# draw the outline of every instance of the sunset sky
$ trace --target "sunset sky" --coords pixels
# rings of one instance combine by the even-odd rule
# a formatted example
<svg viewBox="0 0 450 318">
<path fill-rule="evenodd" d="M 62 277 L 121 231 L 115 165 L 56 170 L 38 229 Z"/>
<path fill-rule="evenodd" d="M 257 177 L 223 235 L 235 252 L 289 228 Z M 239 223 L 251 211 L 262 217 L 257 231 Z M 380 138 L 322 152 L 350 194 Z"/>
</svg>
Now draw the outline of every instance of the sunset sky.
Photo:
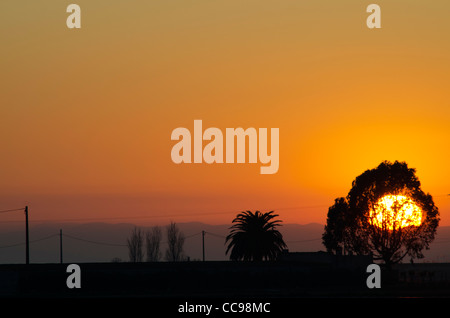
<svg viewBox="0 0 450 318">
<path fill-rule="evenodd" d="M 31 1 L 3 0 L 0 4 L 0 210 L 30 206 L 30 221 L 50 221 L 152 222 L 157 223 L 199 221 L 214 224 L 230 223 L 235 215 L 242 210 L 276 210 L 285 223 L 325 223 L 328 208 L 338 196 L 346 196 L 355 177 L 385 160 L 405 161 L 416 170 L 424 191 L 432 194 L 441 214 L 441 225 L 450 225 L 450 62 L 450 1 L 377 1 L 382 11 L 382 29 L 368 29 L 366 8 L 371 2 L 348 0 L 341 1 L 245 0 L 96 1 L 76 0 L 81 9 L 82 29 L 66 28 L 68 1 L 50 0 Z M 260 164 L 174 164 L 171 159 L 171 131 L 179 126 L 193 130 L 194 119 L 203 119 L 203 128 L 218 127 L 224 132 L 227 127 L 280 128 L 280 161 L 278 174 L 260 175 Z M 0 223 L 24 219 L 21 213 L 0 213 Z"/>
</svg>

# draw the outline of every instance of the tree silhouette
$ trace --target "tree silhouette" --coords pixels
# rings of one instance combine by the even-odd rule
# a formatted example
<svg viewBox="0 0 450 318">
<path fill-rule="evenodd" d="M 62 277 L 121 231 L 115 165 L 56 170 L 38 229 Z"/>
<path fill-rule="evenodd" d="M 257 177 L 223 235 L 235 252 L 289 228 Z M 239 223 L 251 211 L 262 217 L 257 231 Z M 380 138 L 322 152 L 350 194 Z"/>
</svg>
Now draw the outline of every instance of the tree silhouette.
<svg viewBox="0 0 450 318">
<path fill-rule="evenodd" d="M 127 243 L 129 254 L 130 263 L 131 262 L 142 262 L 143 258 L 143 234 L 142 230 L 136 227 L 135 227 L 132 232 L 130 237 L 127 239 Z"/>
<path fill-rule="evenodd" d="M 182 233 L 174 222 L 172 222 L 166 227 L 167 233 L 167 237 L 168 247 L 166 251 L 166 255 L 165 256 L 167 261 L 183 261 L 183 249 L 185 238 L 184 234 Z"/>
<path fill-rule="evenodd" d="M 347 201 L 343 196 L 339 198 L 335 199 L 335 204 L 329 208 L 327 219 L 327 223 L 325 227 L 325 231 L 322 237 L 323 243 L 327 249 L 328 252 L 342 253 L 343 251 L 345 254 L 345 241 L 346 237 L 345 233 L 347 229 L 345 217 L 350 213 L 348 212 L 349 208 Z"/>
<path fill-rule="evenodd" d="M 146 238 L 145 236 L 146 244 L 146 249 L 147 259 L 146 257 L 147 262 L 154 262 L 159 261 L 160 257 L 160 245 L 162 236 L 162 232 L 160 228 L 161 227 L 155 226 L 146 232 Z"/>
<path fill-rule="evenodd" d="M 341 242 L 345 242 L 347 250 L 359 254 L 373 254 L 375 260 L 383 260 L 388 267 L 395 263 L 400 262 L 407 254 L 412 258 L 423 258 L 422 249 L 429 249 L 429 244 L 433 241 L 439 222 L 439 212 L 433 201 L 432 196 L 422 191 L 420 182 L 417 177 L 415 169 L 409 168 L 406 163 L 396 161 L 392 163 L 384 161 L 377 168 L 366 171 L 355 179 L 346 199 L 348 208 L 344 216 L 340 216 L 337 222 L 333 217 L 328 219 L 324 235 L 324 243 L 328 250 L 332 250 Z M 420 222 L 414 224 L 411 214 L 405 213 L 406 209 L 410 210 L 413 205 L 419 208 L 421 212 Z M 387 197 L 390 201 L 390 205 L 382 204 Z M 344 227 L 335 226 L 343 221 Z M 334 233 L 331 229 L 337 229 Z"/>
<path fill-rule="evenodd" d="M 282 220 L 272 220 L 278 216 L 271 211 L 266 213 L 246 211 L 238 214 L 232 222 L 235 224 L 230 227 L 230 233 L 226 238 L 225 244 L 228 243 L 226 254 L 231 250 L 230 257 L 231 260 L 257 261 L 268 260 L 273 260 L 277 258 L 286 245 L 281 234 L 276 228 Z"/>
</svg>

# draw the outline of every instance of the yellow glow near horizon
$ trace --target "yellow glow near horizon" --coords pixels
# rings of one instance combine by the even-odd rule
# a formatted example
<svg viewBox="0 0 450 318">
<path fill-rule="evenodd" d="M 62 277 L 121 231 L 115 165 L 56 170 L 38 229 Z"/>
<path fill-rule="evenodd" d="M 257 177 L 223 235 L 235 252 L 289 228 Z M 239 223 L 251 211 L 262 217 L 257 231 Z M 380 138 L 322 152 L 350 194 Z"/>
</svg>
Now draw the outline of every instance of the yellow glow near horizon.
<svg viewBox="0 0 450 318">
<path fill-rule="evenodd" d="M 414 202 L 411 198 L 401 195 L 385 195 L 374 205 L 374 209 L 370 211 L 369 218 L 370 216 L 370 222 L 376 226 L 382 228 L 386 228 L 390 230 L 411 226 L 420 226 L 422 219 L 422 211 Z"/>
</svg>

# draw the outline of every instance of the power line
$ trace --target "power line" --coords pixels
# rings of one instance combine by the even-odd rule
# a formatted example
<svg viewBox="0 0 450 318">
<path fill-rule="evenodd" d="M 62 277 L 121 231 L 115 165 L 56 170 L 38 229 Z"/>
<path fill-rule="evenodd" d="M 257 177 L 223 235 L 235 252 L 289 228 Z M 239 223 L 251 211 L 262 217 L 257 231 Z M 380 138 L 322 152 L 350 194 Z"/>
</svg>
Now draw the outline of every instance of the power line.
<svg viewBox="0 0 450 318">
<path fill-rule="evenodd" d="M 101 245 L 112 246 L 122 247 L 126 247 L 129 245 L 123 244 L 119 244 L 104 242 L 90 240 L 71 235 L 67 234 L 63 234 L 61 235 L 75 240 L 77 240 L 82 241 L 88 243 Z M 48 239 L 56 236 L 60 236 L 61 234 L 59 233 L 57 234 L 53 234 L 45 237 L 30 241 L 30 243 L 34 243 Z M 8 245 L 2 246 L 0 246 L 0 248 L 7 248 L 21 246 L 27 244 L 25 243 L 17 243 L 15 244 Z M 202 233 L 200 232 L 193 234 L 185 237 L 185 239 L 188 239 L 198 235 Z M 163 244 L 168 243 L 167 241 L 162 241 Z"/>
<path fill-rule="evenodd" d="M 17 244 L 2 246 L 0 246 L 0 248 L 7 248 L 19 246 L 25 245 L 25 243 L 17 243 Z"/>
<path fill-rule="evenodd" d="M 0 213 L 4 213 L 16 211 L 24 211 L 24 208 L 18 208 L 16 209 L 12 209 L 4 210 L 0 211 Z"/>
<path fill-rule="evenodd" d="M 31 241 L 28 243 L 33 243 L 45 240 L 53 237 L 58 236 L 58 234 L 55 234 L 48 236 L 38 239 Z M 20 246 L 27 244 L 25 243 L 18 243 L 16 244 L 8 245 L 4 246 L 0 246 L 0 248 L 6 248 Z"/>
<path fill-rule="evenodd" d="M 293 241 L 286 241 L 286 243 L 299 243 L 315 241 L 321 240 L 321 238 L 316 238 L 314 239 L 299 240 Z M 214 233 L 210 233 L 212 232 L 205 231 L 205 233 L 206 233 L 213 236 L 220 238 L 226 239 L 226 236 L 221 235 Z"/>
<path fill-rule="evenodd" d="M 116 244 L 104 242 L 94 241 L 85 239 L 70 235 L 66 234 L 62 234 L 63 236 L 68 237 L 72 239 L 73 239 L 89 243 L 101 245 L 114 246 L 123 247 L 127 247 L 127 245 L 121 244 Z M 55 234 L 58 235 L 60 234 Z"/>
<path fill-rule="evenodd" d="M 104 217 L 78 218 L 56 219 L 36 219 L 29 221 L 33 223 L 48 222 L 69 222 L 103 220 L 123 220 L 140 219 L 176 217 L 208 216 L 220 215 L 225 214 L 232 214 L 247 210 L 249 209 L 235 209 L 235 210 L 212 212 L 184 213 L 165 214 L 149 215 L 140 215 L 121 217 L 123 216 L 113 217 Z M 282 210 L 309 209 L 318 208 L 329 207 L 329 205 L 312 205 L 308 206 L 303 206 L 285 207 L 266 209 L 264 210 L 271 210 L 275 211 Z M 4 210 L 4 212 L 8 212 L 15 211 L 24 210 L 23 208 L 19 209 Z M 1 223 L 6 223 L 23 222 L 21 221 L 13 221 L 4 221 Z"/>
<path fill-rule="evenodd" d="M 127 247 L 129 245 L 123 244 L 119 244 L 104 242 L 89 240 L 85 239 L 75 236 L 67 234 L 62 234 L 63 237 L 64 236 L 77 240 L 89 243 L 102 245 L 113 246 L 123 247 Z M 60 236 L 61 234 L 53 234 L 42 238 L 30 241 L 30 243 L 33 243 L 48 239 L 56 236 Z M 27 244 L 25 243 L 17 243 L 10 245 L 0 246 L 0 248 L 6 248 L 20 246 Z M 193 234 L 185 237 L 185 239 L 187 239 L 198 235 L 202 233 L 200 232 Z M 162 241 L 161 243 L 167 243 L 166 241 Z"/>
<path fill-rule="evenodd" d="M 185 236 L 184 239 L 188 239 L 198 235 L 202 233 L 200 232 L 187 236 Z M 168 244 L 168 241 L 162 241 L 159 243 L 164 244 Z"/>
<path fill-rule="evenodd" d="M 90 240 L 67 234 L 62 234 L 62 236 L 64 236 L 77 240 L 85 242 L 94 244 L 111 246 L 126 247 L 129 245 L 125 244 L 120 244 L 104 242 Z M 198 235 L 202 233 L 200 232 L 193 234 L 185 237 L 185 239 L 189 239 L 190 238 Z M 162 241 L 163 244 L 167 243 L 167 241 Z M 61 235 L 59 234 L 54 234 L 57 235 Z"/>
<path fill-rule="evenodd" d="M 225 236 L 213 233 L 206 231 L 204 232 L 206 233 L 213 236 L 220 238 L 224 238 L 225 240 L 226 236 Z"/>
<path fill-rule="evenodd" d="M 29 264 L 29 242 L 30 244 L 29 237 L 29 230 L 28 211 L 28 206 L 23 207 L 25 208 L 21 208 L 11 209 L 1 210 L 0 213 L 5 213 L 17 211 L 22 211 L 23 209 L 25 216 L 25 225 L 26 239 L 25 246 L 26 244 L 25 251 L 25 263 L 28 264 Z"/>
<path fill-rule="evenodd" d="M 316 238 L 314 239 L 301 240 L 291 241 L 286 241 L 286 243 L 297 243 L 308 242 L 321 240 L 321 238 Z M 214 233 L 210 233 L 212 232 L 205 231 L 205 233 L 216 237 L 225 239 L 227 237 L 225 236 Z"/>
<path fill-rule="evenodd" d="M 200 232 L 193 234 L 185 237 L 185 239 L 187 239 L 198 235 L 202 233 Z"/>
<path fill-rule="evenodd" d="M 157 214 L 158 215 L 140 215 L 121 217 L 103 217 L 79 218 L 57 219 L 36 219 L 29 221 L 33 223 L 48 222 L 69 222 L 103 220 L 124 220 L 139 219 L 181 217 L 204 216 L 210 216 L 226 214 L 237 213 L 237 211 L 244 211 L 249 209 L 236 209 L 232 211 L 205 212 L 193 213 Z M 284 210 L 299 210 L 306 209 L 323 208 L 331 206 L 327 204 L 321 204 L 319 205 L 298 206 L 288 207 L 284 207 L 265 209 L 266 210 L 271 210 L 275 211 Z M 0 211 L 0 213 L 4 213 L 16 211 L 23 211 L 25 208 L 14 209 L 4 210 Z M 435 197 L 450 197 L 450 194 L 443 194 L 432 196 Z M 8 223 L 23 222 L 18 220 L 18 221 L 11 220 L 7 221 L 3 221 L 2 223 Z"/>
</svg>

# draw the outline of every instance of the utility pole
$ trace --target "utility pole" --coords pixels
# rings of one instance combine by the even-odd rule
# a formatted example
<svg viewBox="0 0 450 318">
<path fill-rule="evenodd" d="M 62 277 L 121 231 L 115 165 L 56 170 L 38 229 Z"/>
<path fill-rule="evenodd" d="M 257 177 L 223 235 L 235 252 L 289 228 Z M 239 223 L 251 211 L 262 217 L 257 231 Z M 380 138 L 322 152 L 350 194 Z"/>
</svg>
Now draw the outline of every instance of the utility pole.
<svg viewBox="0 0 450 318">
<path fill-rule="evenodd" d="M 205 245 L 204 240 L 205 236 L 205 232 L 206 231 L 202 230 L 202 247 L 203 261 L 205 261 Z"/>
<path fill-rule="evenodd" d="M 62 229 L 60 229 L 60 262 L 62 265 L 63 261 L 63 252 L 62 237 Z"/>
<path fill-rule="evenodd" d="M 25 212 L 26 230 L 26 264 L 29 264 L 29 234 L 28 217 L 28 206 L 25 207 Z"/>
</svg>

